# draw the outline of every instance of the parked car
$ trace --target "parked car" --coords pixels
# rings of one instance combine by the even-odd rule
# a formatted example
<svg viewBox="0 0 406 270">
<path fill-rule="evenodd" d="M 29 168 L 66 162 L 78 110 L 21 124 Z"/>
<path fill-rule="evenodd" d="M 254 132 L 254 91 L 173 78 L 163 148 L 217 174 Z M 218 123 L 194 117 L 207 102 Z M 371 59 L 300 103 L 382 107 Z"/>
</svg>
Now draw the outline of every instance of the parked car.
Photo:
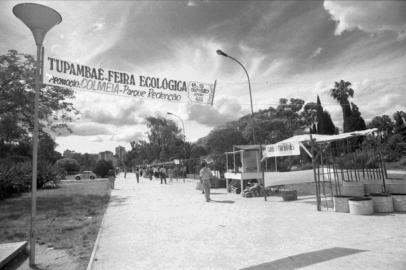
<svg viewBox="0 0 406 270">
<path fill-rule="evenodd" d="M 91 171 L 82 171 L 84 172 L 75 175 L 74 178 L 77 180 L 86 179 L 90 179 L 92 180 L 96 178 L 96 175 Z"/>
</svg>

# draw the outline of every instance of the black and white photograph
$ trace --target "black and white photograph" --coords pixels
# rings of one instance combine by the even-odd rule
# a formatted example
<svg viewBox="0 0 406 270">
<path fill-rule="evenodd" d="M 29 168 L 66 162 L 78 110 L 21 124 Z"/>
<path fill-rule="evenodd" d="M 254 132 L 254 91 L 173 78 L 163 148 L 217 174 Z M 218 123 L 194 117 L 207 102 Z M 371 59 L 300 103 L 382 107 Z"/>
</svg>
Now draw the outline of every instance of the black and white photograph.
<svg viewBox="0 0 406 270">
<path fill-rule="evenodd" d="M 321 270 L 363 269 L 405 270 L 406 263 L 406 0 L 114 0 L 0 0 L 0 270 Z"/>
</svg>

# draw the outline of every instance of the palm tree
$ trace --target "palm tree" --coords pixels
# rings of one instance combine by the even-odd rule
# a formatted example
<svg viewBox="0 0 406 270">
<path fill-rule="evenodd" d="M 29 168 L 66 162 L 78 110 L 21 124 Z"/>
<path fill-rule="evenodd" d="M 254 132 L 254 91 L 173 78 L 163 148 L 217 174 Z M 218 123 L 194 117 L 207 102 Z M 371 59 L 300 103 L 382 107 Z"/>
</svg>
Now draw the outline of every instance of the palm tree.
<svg viewBox="0 0 406 270">
<path fill-rule="evenodd" d="M 342 107 L 343 115 L 343 128 L 344 132 L 346 132 L 350 131 L 350 118 L 352 114 L 351 105 L 348 99 L 354 95 L 354 91 L 351 87 L 351 83 L 346 81 L 340 80 L 340 82 L 335 82 L 335 84 L 334 88 L 330 89 L 330 93 L 331 97 L 338 101 L 341 107 Z"/>
</svg>

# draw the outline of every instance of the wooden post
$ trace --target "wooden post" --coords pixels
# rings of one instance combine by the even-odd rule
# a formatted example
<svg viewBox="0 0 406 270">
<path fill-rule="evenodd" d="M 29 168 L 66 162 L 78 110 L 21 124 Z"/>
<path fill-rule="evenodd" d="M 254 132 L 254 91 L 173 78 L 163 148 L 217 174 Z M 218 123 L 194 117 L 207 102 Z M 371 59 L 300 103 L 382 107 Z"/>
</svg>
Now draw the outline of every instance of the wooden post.
<svg viewBox="0 0 406 270">
<path fill-rule="evenodd" d="M 315 183 L 316 189 L 316 197 L 317 207 L 317 211 L 321 211 L 320 200 L 319 195 L 320 197 L 318 186 L 318 181 L 316 171 L 316 164 L 315 160 L 317 157 L 315 156 L 314 143 L 313 139 L 311 134 L 310 133 L 310 137 L 311 141 L 310 141 L 312 156 L 312 161 L 314 176 Z"/>
</svg>

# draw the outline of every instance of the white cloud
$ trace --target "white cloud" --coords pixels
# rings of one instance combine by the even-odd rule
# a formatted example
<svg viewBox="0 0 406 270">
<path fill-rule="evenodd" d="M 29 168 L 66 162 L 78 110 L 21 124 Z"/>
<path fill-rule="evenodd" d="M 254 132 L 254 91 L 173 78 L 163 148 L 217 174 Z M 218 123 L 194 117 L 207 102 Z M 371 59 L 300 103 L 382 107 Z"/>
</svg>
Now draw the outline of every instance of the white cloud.
<svg viewBox="0 0 406 270">
<path fill-rule="evenodd" d="M 138 141 L 144 139 L 145 136 L 143 132 L 141 132 L 137 131 L 130 134 L 122 134 L 115 136 L 114 140 L 115 139 L 117 141 L 125 142 L 129 143 L 133 141 Z"/>
<path fill-rule="evenodd" d="M 93 32 L 97 32 L 103 30 L 105 26 L 106 23 L 104 18 L 99 18 L 92 26 L 92 30 Z"/>
<path fill-rule="evenodd" d="M 377 33 L 383 31 L 392 31 L 398 33 L 399 36 L 404 36 L 406 32 L 406 18 L 405 14 L 406 10 L 406 3 L 401 1 L 324 1 L 324 8 L 330 13 L 333 20 L 337 23 L 336 25 L 335 34 L 338 35 L 347 30 L 351 30 L 357 28 L 366 32 L 373 33 Z"/>
<path fill-rule="evenodd" d="M 320 47 L 318 47 L 313 53 L 311 57 L 312 58 L 314 58 L 318 56 L 322 52 L 322 48 Z"/>
<path fill-rule="evenodd" d="M 239 102 L 235 99 L 226 98 L 222 98 L 216 102 L 215 107 L 211 107 L 204 105 L 200 105 L 196 104 L 194 105 L 190 105 L 188 109 L 189 116 L 189 120 L 192 120 L 207 126 L 214 127 L 237 119 L 243 115 L 243 111 L 241 106 Z"/>
<path fill-rule="evenodd" d="M 112 134 L 112 133 L 111 129 L 110 131 L 107 126 L 89 122 L 85 123 L 75 123 L 70 125 L 71 130 L 72 128 L 72 133 L 70 133 L 66 130 L 60 130 L 56 132 L 56 136 L 62 137 L 74 135 L 79 136 L 88 136 L 103 135 L 107 135 Z"/>
</svg>

